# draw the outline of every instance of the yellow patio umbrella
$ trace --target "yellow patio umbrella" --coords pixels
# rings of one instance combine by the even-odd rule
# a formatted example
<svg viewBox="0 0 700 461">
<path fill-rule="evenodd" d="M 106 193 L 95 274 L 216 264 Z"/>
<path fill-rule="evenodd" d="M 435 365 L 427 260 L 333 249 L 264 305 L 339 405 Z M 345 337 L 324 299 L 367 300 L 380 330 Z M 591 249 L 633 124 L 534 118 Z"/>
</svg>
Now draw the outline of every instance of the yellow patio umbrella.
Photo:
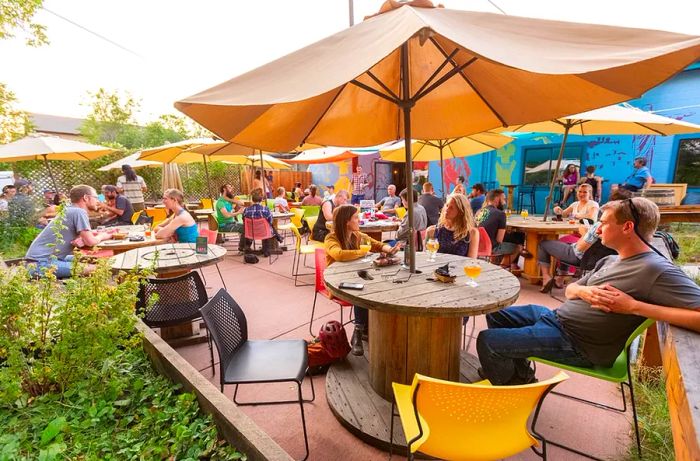
<svg viewBox="0 0 700 461">
<path fill-rule="evenodd" d="M 59 190 L 48 160 L 75 160 L 79 161 L 92 160 L 117 151 L 117 149 L 62 138 L 55 136 L 31 135 L 19 140 L 0 146 L 0 162 L 11 162 L 31 160 L 43 160 L 48 172 L 54 188 L 58 192 Z"/>
<path fill-rule="evenodd" d="M 562 159 L 569 134 L 580 135 L 669 135 L 700 132 L 700 125 L 690 123 L 658 115 L 632 107 L 615 105 L 541 122 L 531 123 L 503 128 L 502 131 L 515 132 L 543 132 L 564 134 L 562 140 L 554 172 L 560 171 Z M 543 221 L 547 219 L 557 177 L 554 173 L 551 180 Z"/>
<path fill-rule="evenodd" d="M 175 107 L 225 140 L 270 151 L 288 151 L 303 143 L 342 146 L 368 146 L 405 138 L 408 152 L 410 139 L 450 139 L 505 126 L 550 119 L 635 98 L 700 58 L 700 38 L 676 33 L 563 22 L 435 8 L 426 0 L 415 2 L 386 2 L 378 15 L 256 69 L 175 103 Z M 414 241 L 408 238 L 410 271 L 415 271 Z M 409 231 L 413 233 L 413 199 L 408 194 Z M 412 184 L 412 160 L 408 157 L 405 183 Z"/>
<path fill-rule="evenodd" d="M 109 164 L 104 166 L 97 169 L 97 171 L 109 171 L 113 169 L 121 170 L 122 165 L 129 165 L 133 168 L 139 168 L 149 166 L 161 166 L 162 162 L 157 161 L 153 161 L 139 160 L 140 151 L 115 161 Z"/>
<path fill-rule="evenodd" d="M 162 187 L 163 191 L 173 188 L 183 191 L 183 186 L 178 167 L 176 163 L 162 163 L 163 168 L 162 175 Z"/>
<path fill-rule="evenodd" d="M 443 193 L 446 197 L 444 183 L 444 158 L 451 159 L 474 155 L 497 149 L 513 141 L 514 138 L 496 133 L 485 132 L 459 138 L 440 140 L 411 140 L 411 160 L 424 162 L 431 161 L 439 161 L 441 172 L 441 185 Z M 396 162 L 406 162 L 406 143 L 401 140 L 379 150 L 380 156 L 386 160 Z"/>
</svg>

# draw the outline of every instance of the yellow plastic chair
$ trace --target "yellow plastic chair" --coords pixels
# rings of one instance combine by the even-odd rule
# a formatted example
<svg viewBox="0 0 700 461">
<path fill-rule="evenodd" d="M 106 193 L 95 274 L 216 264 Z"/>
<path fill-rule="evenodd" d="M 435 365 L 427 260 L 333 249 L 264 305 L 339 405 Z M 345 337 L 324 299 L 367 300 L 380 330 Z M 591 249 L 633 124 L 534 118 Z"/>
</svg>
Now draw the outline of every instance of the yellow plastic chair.
<svg viewBox="0 0 700 461">
<path fill-rule="evenodd" d="M 145 211 L 147 216 L 152 217 L 153 219 L 152 227 L 155 228 L 159 224 L 164 221 L 167 217 L 167 210 L 164 208 L 146 208 Z"/>
<path fill-rule="evenodd" d="M 297 227 L 297 229 L 301 228 L 303 226 L 302 219 L 304 215 L 304 210 L 299 208 L 293 208 L 289 210 L 295 215 L 290 218 L 292 223 Z"/>
<path fill-rule="evenodd" d="M 442 380 L 416 374 L 411 385 L 392 383 L 393 392 L 390 451 L 393 447 L 394 406 L 397 408 L 406 438 L 408 450 L 408 459 L 413 460 L 416 451 L 445 460 L 458 460 L 483 461 L 506 458 L 529 448 L 546 460 L 546 441 L 542 447 L 542 454 L 533 448 L 540 443 L 528 431 L 527 422 L 531 412 L 539 413 L 540 406 L 546 394 L 559 383 L 569 378 L 564 372 L 560 372 L 551 379 L 533 384 L 514 386 L 492 386 L 488 380 L 472 384 L 465 384 Z"/>
<path fill-rule="evenodd" d="M 297 227 L 291 222 L 290 227 L 296 241 L 292 267 L 292 274 L 294 277 L 295 286 L 308 286 L 313 285 L 312 283 L 298 284 L 298 276 L 315 275 L 315 272 L 303 273 L 298 272 L 302 254 L 306 259 L 306 255 L 314 255 L 316 248 L 324 248 L 324 245 L 318 242 L 307 244 L 302 244 L 302 237 Z"/>
<path fill-rule="evenodd" d="M 132 215 L 131 220 L 132 224 L 134 224 L 135 225 L 142 212 L 142 210 L 138 210 L 140 211 L 135 211 Z"/>
<path fill-rule="evenodd" d="M 314 242 L 310 237 L 313 231 L 313 229 L 318 219 L 318 218 L 317 214 L 316 216 L 306 216 L 305 219 L 309 228 L 310 232 L 309 234 L 309 238 L 306 243 Z M 317 242 L 315 243 L 320 243 L 322 244 L 324 242 Z"/>
<path fill-rule="evenodd" d="M 201 204 L 203 209 L 213 209 L 213 203 L 211 198 L 202 198 L 201 200 Z"/>
<path fill-rule="evenodd" d="M 406 213 L 407 213 L 407 209 L 404 207 L 398 207 L 396 208 L 395 209 L 396 215 L 399 219 L 403 219 Z"/>
</svg>

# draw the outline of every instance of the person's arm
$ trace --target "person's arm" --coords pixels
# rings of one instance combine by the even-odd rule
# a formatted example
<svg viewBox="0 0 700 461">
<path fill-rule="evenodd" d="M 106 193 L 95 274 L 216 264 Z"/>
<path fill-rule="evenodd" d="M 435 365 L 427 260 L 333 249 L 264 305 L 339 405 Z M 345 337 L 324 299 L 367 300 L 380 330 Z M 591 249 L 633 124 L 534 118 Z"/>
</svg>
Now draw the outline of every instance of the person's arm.
<svg viewBox="0 0 700 461">
<path fill-rule="evenodd" d="M 176 231 L 183 223 L 184 218 L 181 214 L 170 218 L 156 228 L 156 238 L 161 239 L 170 239 L 174 235 Z"/>
<path fill-rule="evenodd" d="M 154 228 L 154 230 L 156 233 L 167 226 L 174 220 L 175 216 L 176 215 L 172 214 Z"/>
<path fill-rule="evenodd" d="M 584 216 L 582 217 L 590 219 L 595 222 L 597 219 L 598 214 L 599 210 L 599 206 L 597 202 L 593 201 L 589 201 L 587 205 L 586 212 Z"/>
<path fill-rule="evenodd" d="M 560 207 L 561 213 L 557 213 L 560 214 L 564 217 L 568 217 L 572 213 L 573 209 L 573 202 L 570 206 L 563 210 L 562 211 Z M 576 203 L 575 201 L 574 203 Z"/>
<path fill-rule="evenodd" d="M 332 208 L 330 202 L 324 202 L 322 205 L 321 210 L 324 215 L 324 216 L 327 221 L 331 221 L 333 217 L 333 213 Z"/>
<path fill-rule="evenodd" d="M 479 240 L 479 235 L 478 228 L 474 228 L 470 230 L 470 243 L 468 252 L 466 256 L 473 258 L 477 258 L 478 254 Z"/>
<path fill-rule="evenodd" d="M 498 229 L 496 235 L 496 242 L 494 242 L 499 244 L 502 243 L 506 232 L 506 229 L 504 228 L 502 229 Z"/>
<path fill-rule="evenodd" d="M 643 184 L 643 189 L 645 189 L 647 188 L 653 184 L 653 177 L 649 174 L 646 179 L 646 181 L 644 185 Z"/>
<path fill-rule="evenodd" d="M 141 186 L 142 193 L 146 193 L 148 190 L 147 186 L 145 182 L 142 177 L 139 176 L 139 178 Z"/>
<path fill-rule="evenodd" d="M 224 216 L 228 218 L 232 218 L 241 213 L 239 212 L 232 211 L 230 212 L 223 206 L 219 208 L 219 212 Z"/>
<path fill-rule="evenodd" d="M 83 242 L 87 246 L 94 246 L 101 242 L 105 240 L 109 240 L 112 235 L 104 232 L 98 233 L 96 236 L 91 230 L 87 230 L 82 230 L 79 234 Z"/>
<path fill-rule="evenodd" d="M 631 296 L 609 284 L 605 284 L 600 291 L 593 294 L 591 306 L 595 308 L 607 312 L 634 315 L 650 318 L 660 321 L 664 321 L 674 325 L 689 329 L 696 332 L 700 332 L 700 310 L 678 307 L 657 305 L 636 300 Z"/>
<path fill-rule="evenodd" d="M 114 218 L 121 216 L 124 214 L 125 210 L 120 208 L 117 205 L 119 200 L 115 200 L 115 206 L 110 206 L 107 202 L 101 203 L 100 207 L 104 210 L 108 210 L 112 214 Z"/>
</svg>

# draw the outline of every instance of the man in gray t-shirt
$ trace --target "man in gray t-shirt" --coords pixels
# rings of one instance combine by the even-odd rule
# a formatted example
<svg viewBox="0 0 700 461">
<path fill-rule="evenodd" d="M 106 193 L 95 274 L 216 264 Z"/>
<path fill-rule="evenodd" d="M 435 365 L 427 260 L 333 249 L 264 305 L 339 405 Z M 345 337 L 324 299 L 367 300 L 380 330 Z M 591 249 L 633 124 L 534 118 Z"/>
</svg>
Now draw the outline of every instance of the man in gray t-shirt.
<svg viewBox="0 0 700 461">
<path fill-rule="evenodd" d="M 66 207 L 63 218 L 58 217 L 50 222 L 31 244 L 26 254 L 26 258 L 37 260 L 38 268 L 42 274 L 44 268 L 55 267 L 56 278 L 68 278 L 71 274 L 73 243 L 80 237 L 84 245 L 91 246 L 112 237 L 104 232 L 93 236 L 90 225 L 87 210 L 97 210 L 97 194 L 91 186 L 80 185 L 72 188 L 70 192 L 71 205 Z M 56 227 L 60 221 L 63 227 L 59 232 L 61 239 L 57 239 Z"/>
<path fill-rule="evenodd" d="M 396 186 L 392 184 L 387 186 L 387 191 L 389 195 L 380 200 L 375 206 L 384 213 L 389 214 L 395 214 L 395 208 L 401 205 L 401 200 L 396 194 Z"/>
<path fill-rule="evenodd" d="M 591 273 L 566 288 L 567 301 L 556 311 L 537 305 L 515 306 L 487 315 L 488 329 L 481 332 L 477 340 L 477 349 L 485 377 L 496 385 L 528 383 L 534 381 L 534 373 L 526 359 L 532 355 L 576 366 L 611 366 L 624 347 L 627 337 L 648 317 L 700 332 L 700 287 L 677 267 L 663 257 L 650 250 L 644 240 L 650 241 L 659 221 L 658 207 L 647 199 L 635 198 L 631 200 L 609 202 L 604 206 L 598 233 L 603 244 L 619 252 L 619 256 L 611 256 L 601 260 Z"/>
<path fill-rule="evenodd" d="M 442 208 L 444 204 L 442 199 L 434 195 L 434 189 L 432 183 L 428 182 L 423 184 L 423 191 L 417 202 L 425 208 L 428 222 L 428 226 L 437 225 Z"/>
</svg>

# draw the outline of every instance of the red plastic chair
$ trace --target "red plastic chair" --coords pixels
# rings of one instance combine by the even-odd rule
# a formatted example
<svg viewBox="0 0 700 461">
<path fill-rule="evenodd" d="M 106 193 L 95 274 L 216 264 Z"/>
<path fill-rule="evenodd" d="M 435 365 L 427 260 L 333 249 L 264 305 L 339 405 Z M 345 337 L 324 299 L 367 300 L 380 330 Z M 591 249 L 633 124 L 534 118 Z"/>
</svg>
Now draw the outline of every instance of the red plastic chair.
<svg viewBox="0 0 700 461">
<path fill-rule="evenodd" d="M 244 236 L 245 238 L 253 241 L 253 250 L 256 251 L 256 239 L 263 240 L 273 238 L 272 228 L 266 218 L 261 217 L 259 218 L 244 218 Z M 272 258 L 272 252 L 270 252 L 269 259 L 269 264 L 271 264 L 275 261 Z"/>
<path fill-rule="evenodd" d="M 340 323 L 344 325 L 343 320 L 343 307 L 352 307 L 353 305 L 330 294 L 325 285 L 323 279 L 323 273 L 326 267 L 325 250 L 324 248 L 317 248 L 315 251 L 315 290 L 314 299 L 309 326 L 309 331 L 311 335 L 315 337 L 312 326 L 317 298 L 319 293 L 336 303 L 340 306 Z"/>
<path fill-rule="evenodd" d="M 478 252 L 477 257 L 489 260 L 492 255 L 492 244 L 489 236 L 485 228 L 481 227 L 478 227 L 479 235 L 479 241 Z"/>
<path fill-rule="evenodd" d="M 200 237 L 207 237 L 207 243 L 210 245 L 215 245 L 217 241 L 218 233 L 216 230 L 200 229 L 199 234 Z M 219 267 L 217 262 L 215 265 L 219 274 L 221 281 L 225 290 L 227 288 Z M 202 268 L 199 268 L 200 273 L 204 281 L 205 285 L 207 284 Z"/>
</svg>

